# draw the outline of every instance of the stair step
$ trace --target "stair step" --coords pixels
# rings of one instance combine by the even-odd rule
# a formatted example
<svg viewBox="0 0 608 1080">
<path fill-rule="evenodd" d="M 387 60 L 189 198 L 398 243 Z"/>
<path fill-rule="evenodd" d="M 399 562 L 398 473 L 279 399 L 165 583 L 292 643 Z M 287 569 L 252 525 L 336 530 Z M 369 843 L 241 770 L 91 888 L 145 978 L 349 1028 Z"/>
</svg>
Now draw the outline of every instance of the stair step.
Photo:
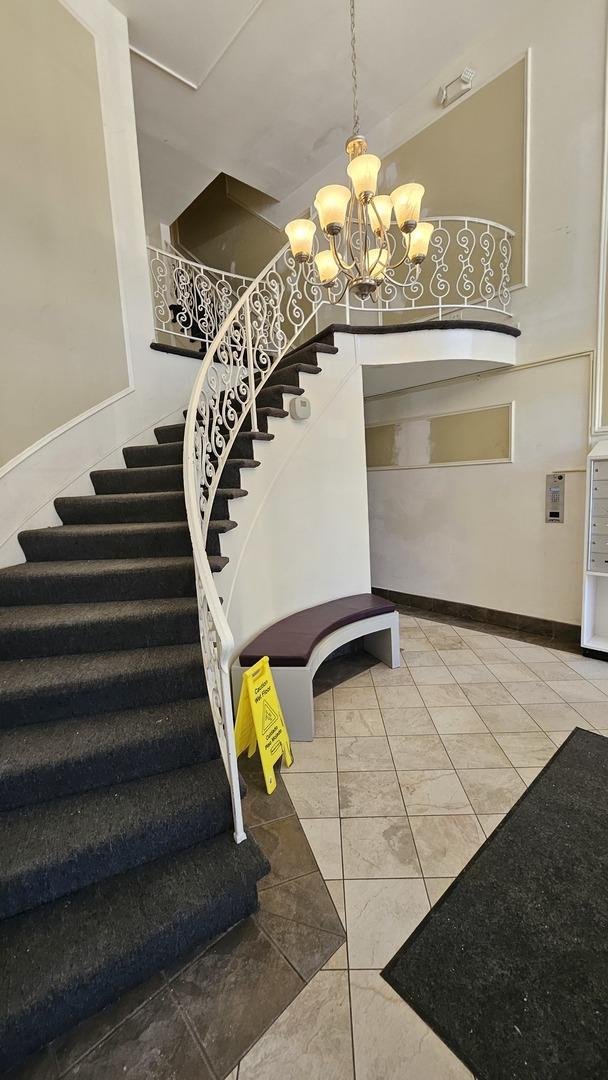
<svg viewBox="0 0 608 1080">
<path fill-rule="evenodd" d="M 118 995 L 210 940 L 253 912 L 257 906 L 256 881 L 268 871 L 268 865 L 252 838 L 237 846 L 229 832 L 215 839 L 116 876 L 0 924 L 0 952 L 12 978 L 4 980 L 2 1018 L 0 1022 L 0 1068 L 8 1068 L 73 1025 L 113 1001 Z"/>
<path fill-rule="evenodd" d="M 294 364 L 276 369 L 272 373 L 264 386 L 268 388 L 275 385 L 292 385 L 299 386 L 299 374 L 319 374 L 322 370 L 319 365 L 299 362 Z"/>
<path fill-rule="evenodd" d="M 135 467 L 143 467 L 169 465 L 178 465 L 182 463 L 183 455 L 183 442 L 173 442 L 161 444 L 136 445 L 123 448 L 123 457 L 128 468 Z"/>
<path fill-rule="evenodd" d="M 96 494 L 108 494 L 146 492 L 183 491 L 183 468 L 181 463 L 177 465 L 158 465 L 153 467 L 98 470 L 91 472 L 90 477 Z"/>
<path fill-rule="evenodd" d="M 91 524 L 182 521 L 186 519 L 186 512 L 183 491 L 174 492 L 149 492 L 69 497 L 62 497 L 55 499 L 55 509 L 64 524 Z"/>
<path fill-rule="evenodd" d="M 12 809 L 163 772 L 214 759 L 219 756 L 219 747 L 208 701 L 205 697 L 148 707 L 86 716 L 66 722 L 62 720 L 0 731 L 0 810 Z"/>
<path fill-rule="evenodd" d="M 34 561 L 104 559 L 165 556 L 189 556 L 192 550 L 187 522 L 170 522 L 165 523 L 144 523 L 60 526 L 24 531 L 19 534 L 19 541 L 28 560 Z"/>
<path fill-rule="evenodd" d="M 315 363 L 315 358 L 318 353 L 332 354 L 336 354 L 339 350 L 337 346 L 327 343 L 319 341 L 314 341 L 310 342 L 306 342 L 291 351 L 284 356 L 280 362 L 290 364 L 295 360 L 299 361 L 309 357 L 313 358 L 310 362 Z"/>
<path fill-rule="evenodd" d="M 221 535 L 233 530 L 237 527 L 237 522 L 227 519 L 225 520 L 212 520 L 209 524 L 206 543 L 206 552 L 208 557 L 212 555 L 217 557 L 221 555 L 221 550 L 220 539 Z"/>
<path fill-rule="evenodd" d="M 197 602 L 195 597 L 156 599 L 36 606 L 0 607 L 0 660 L 31 658 L 35 657 L 153 647 L 158 645 L 187 644 L 198 641 L 199 631 Z"/>
<path fill-rule="evenodd" d="M 31 562 L 0 569 L 0 606 L 33 605 L 112 601 L 119 597 L 123 600 L 134 600 L 188 597 L 195 596 L 194 564 L 191 556 L 187 557 L 43 562 Z M 222 565 L 211 566 L 216 570 L 220 570 L 227 560 L 219 560 Z"/>
<path fill-rule="evenodd" d="M 234 456 L 243 459 L 248 457 L 253 458 L 256 442 L 263 441 L 268 442 L 274 440 L 274 435 L 256 430 L 257 431 L 241 431 L 236 437 L 231 448 L 229 457 Z"/>
<path fill-rule="evenodd" d="M 220 484 L 222 487 L 240 484 L 240 471 L 243 469 L 259 467 L 260 462 L 252 458 L 242 458 L 230 456 L 223 468 L 220 478 Z"/>
<path fill-rule="evenodd" d="M 38 804 L 4 812 L 1 817 L 0 844 L 0 919 L 8 918 L 103 879 L 217 836 L 231 828 L 232 816 L 230 792 L 223 761 L 219 758 L 208 762 Z"/>
<path fill-rule="evenodd" d="M 282 408 L 283 404 L 283 396 L 289 394 L 299 396 L 304 395 L 304 389 L 296 385 L 291 385 L 282 383 L 278 383 L 270 386 L 266 385 L 260 390 L 257 396 L 257 401 L 264 406 L 268 405 Z"/>
<path fill-rule="evenodd" d="M 268 422 L 269 418 L 284 418 L 289 415 L 288 411 L 280 407 L 268 405 L 261 405 L 256 408 L 256 415 L 259 432 L 267 433 L 268 429 Z M 241 429 L 241 434 L 249 430 L 252 422 L 252 415 L 251 412 L 246 416 Z"/>
<path fill-rule="evenodd" d="M 185 427 L 185 423 L 170 425 L 160 426 L 153 430 L 159 444 L 183 442 Z"/>
<path fill-rule="evenodd" d="M 230 504 L 232 500 L 242 498 L 247 495 L 247 491 L 241 487 L 233 488 L 217 488 L 212 508 L 212 518 L 220 518 L 228 519 L 230 514 Z"/>
<path fill-rule="evenodd" d="M 67 718 L 89 713 L 115 711 L 204 696 L 206 692 L 203 674 L 200 644 L 158 646 L 153 648 L 96 653 L 74 654 L 25 660 L 0 661 L 0 729 Z"/>
</svg>

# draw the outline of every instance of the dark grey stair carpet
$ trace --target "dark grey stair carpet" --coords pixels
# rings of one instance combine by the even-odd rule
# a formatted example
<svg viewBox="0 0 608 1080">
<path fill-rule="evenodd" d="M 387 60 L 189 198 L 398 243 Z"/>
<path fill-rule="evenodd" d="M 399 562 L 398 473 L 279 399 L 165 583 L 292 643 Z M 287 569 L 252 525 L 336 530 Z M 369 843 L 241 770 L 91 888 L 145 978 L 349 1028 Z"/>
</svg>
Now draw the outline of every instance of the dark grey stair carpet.
<svg viewBox="0 0 608 1080">
<path fill-rule="evenodd" d="M 123 649 L 136 649 L 161 645 L 187 644 L 197 642 L 199 633 L 198 608 L 195 597 L 173 598 L 36 606 L 0 607 L 0 660 L 18 659 L 90 652 L 102 652 Z"/>
<path fill-rule="evenodd" d="M 183 457 L 183 442 L 156 444 L 125 447 L 122 452 L 127 467 L 145 468 L 151 466 L 162 466 L 181 465 Z"/>
<path fill-rule="evenodd" d="M 386 967 L 383 976 L 469 1068 L 477 1080 L 602 1080 L 608 1072 L 608 738 L 577 728 Z"/>
<path fill-rule="evenodd" d="M 160 465 L 144 468 L 115 469 L 94 471 L 90 474 L 94 489 L 97 494 L 102 494 L 173 491 L 183 490 L 183 469 L 181 464 L 173 465 Z"/>
<path fill-rule="evenodd" d="M 33 660 L 7 661 L 0 663 L 0 724 L 2 728 L 72 717 L 88 713 L 130 708 L 201 696 L 205 691 L 200 646 L 195 644 L 66 656 L 37 658 Z"/>
<path fill-rule="evenodd" d="M 0 810 L 12 809 L 110 785 L 219 758 L 219 748 L 208 700 L 202 697 L 141 708 L 97 714 L 0 730 Z"/>
<path fill-rule="evenodd" d="M 210 841 L 147 864 L 0 923 L 0 953 L 4 970 L 12 975 L 2 980 L 0 1023 L 0 1068 L 8 1068 L 88 1015 L 110 1003 L 117 995 L 175 961 L 179 956 L 219 934 L 257 909 L 256 881 L 268 871 L 268 865 L 252 838 L 238 845 L 228 831 Z"/>
<path fill-rule="evenodd" d="M 57 561 L 23 563 L 0 570 L 0 605 L 35 605 L 122 600 L 134 600 L 195 596 L 194 564 L 191 556 L 185 557 Z"/>
<path fill-rule="evenodd" d="M 19 534 L 19 540 L 28 560 L 39 561 L 147 557 L 191 555 L 192 550 L 187 523 L 182 521 L 145 523 L 61 526 L 25 531 Z"/>
<path fill-rule="evenodd" d="M 232 818 L 230 791 L 223 762 L 219 759 L 147 777 L 4 812 L 0 819 L 0 919 L 4 919 L 169 853 L 189 847 L 230 829 Z"/>
<path fill-rule="evenodd" d="M 56 498 L 55 505 L 57 512 L 64 524 L 94 524 L 144 522 L 164 522 L 185 520 L 186 514 L 184 495 L 180 491 L 170 492 L 145 492 Z"/>
</svg>

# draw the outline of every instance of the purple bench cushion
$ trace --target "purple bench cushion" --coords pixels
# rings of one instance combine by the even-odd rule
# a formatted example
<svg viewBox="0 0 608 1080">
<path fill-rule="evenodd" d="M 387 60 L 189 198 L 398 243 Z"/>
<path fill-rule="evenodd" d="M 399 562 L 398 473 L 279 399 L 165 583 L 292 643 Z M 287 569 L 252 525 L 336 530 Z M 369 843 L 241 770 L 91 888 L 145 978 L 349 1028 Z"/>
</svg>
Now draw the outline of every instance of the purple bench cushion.
<svg viewBox="0 0 608 1080">
<path fill-rule="evenodd" d="M 247 645 L 240 655 L 240 663 L 243 668 L 255 663 L 263 656 L 268 656 L 272 665 L 279 666 L 306 666 L 315 647 L 321 640 L 337 629 L 350 623 L 395 611 L 395 605 L 381 597 L 371 594 L 359 594 L 332 601 L 303 610 L 281 620 L 266 629 Z"/>
</svg>

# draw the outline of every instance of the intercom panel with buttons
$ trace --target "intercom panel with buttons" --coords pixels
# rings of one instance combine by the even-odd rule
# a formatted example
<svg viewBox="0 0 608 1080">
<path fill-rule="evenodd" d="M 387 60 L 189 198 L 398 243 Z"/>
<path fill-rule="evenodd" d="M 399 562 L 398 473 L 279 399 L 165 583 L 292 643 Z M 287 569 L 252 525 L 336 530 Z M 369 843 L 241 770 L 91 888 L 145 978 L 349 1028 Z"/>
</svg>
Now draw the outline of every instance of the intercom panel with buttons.
<svg viewBox="0 0 608 1080">
<path fill-rule="evenodd" d="M 556 472 L 546 475 L 545 506 L 545 523 L 562 523 L 564 519 L 565 473 L 560 472 Z"/>
</svg>

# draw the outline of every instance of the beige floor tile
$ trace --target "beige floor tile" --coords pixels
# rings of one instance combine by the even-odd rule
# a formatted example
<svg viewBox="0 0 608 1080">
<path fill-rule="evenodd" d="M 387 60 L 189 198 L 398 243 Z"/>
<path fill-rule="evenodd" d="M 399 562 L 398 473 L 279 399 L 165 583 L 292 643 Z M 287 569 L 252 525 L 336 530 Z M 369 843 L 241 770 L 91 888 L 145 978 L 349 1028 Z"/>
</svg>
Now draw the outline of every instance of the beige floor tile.
<svg viewBox="0 0 608 1080">
<path fill-rule="evenodd" d="M 417 686 L 426 685 L 446 684 L 455 682 L 454 677 L 446 666 L 442 666 L 422 667 L 412 668 L 412 672 L 414 680 Z"/>
<path fill-rule="evenodd" d="M 410 822 L 423 874 L 430 877 L 457 876 L 486 838 L 475 815 L 445 815 L 435 817 L 429 816 L 412 817 Z"/>
<path fill-rule="evenodd" d="M 486 836 L 489 837 L 496 827 L 504 818 L 505 814 L 478 814 L 478 818 Z"/>
<path fill-rule="evenodd" d="M 335 740 L 331 738 L 316 738 L 310 742 L 291 742 L 294 760 L 290 770 L 292 774 L 306 772 L 331 772 L 336 770 L 336 761 Z"/>
<path fill-rule="evenodd" d="M 467 795 L 476 813 L 493 815 L 506 813 L 513 805 L 525 790 L 525 784 L 514 768 L 498 768 L 459 770 L 459 775 Z"/>
<path fill-rule="evenodd" d="M 444 877 L 430 878 L 428 877 L 424 879 L 431 905 L 434 905 L 454 880 L 454 877 Z"/>
<path fill-rule="evenodd" d="M 465 687 L 466 696 L 469 702 L 475 707 L 514 704 L 515 700 L 511 694 L 499 683 L 491 684 L 470 684 Z"/>
<path fill-rule="evenodd" d="M 518 703 L 525 705 L 530 704 L 553 703 L 557 703 L 562 699 L 555 691 L 542 681 L 522 681 L 512 682 L 510 681 L 504 684 L 507 690 Z"/>
<path fill-rule="evenodd" d="M 577 673 L 586 679 L 604 679 L 608 680 L 608 663 L 597 659 L 578 657 L 574 655 L 568 660 L 564 662 Z"/>
<path fill-rule="evenodd" d="M 501 639 L 496 636 L 479 631 L 473 630 L 467 627 L 459 627 L 460 636 L 464 639 L 468 646 L 475 651 L 477 646 L 487 649 L 497 647 L 501 643 Z"/>
<path fill-rule="evenodd" d="M 468 1080 L 472 1076 L 462 1063 L 375 971 L 351 971 L 350 977 L 355 1064 L 357 1080 Z"/>
<path fill-rule="evenodd" d="M 561 746 L 564 741 L 568 738 L 571 733 L 567 731 L 562 730 L 555 732 L 550 731 L 546 732 L 548 736 L 555 745 L 557 747 Z"/>
<path fill-rule="evenodd" d="M 531 716 L 544 731 L 550 730 L 555 731 L 562 730 L 568 732 L 577 726 L 586 727 L 588 723 L 568 704 L 562 703 L 558 704 L 531 704 L 527 706 L 527 710 Z"/>
<path fill-rule="evenodd" d="M 575 661 L 583 658 L 579 651 L 573 650 L 565 650 L 549 648 L 547 650 L 552 658 L 557 658 L 567 663 L 574 660 Z"/>
<path fill-rule="evenodd" d="M 289 770 L 282 770 L 282 777 L 297 814 L 301 818 L 310 818 L 315 817 L 329 818 L 338 817 L 338 796 L 337 773 L 333 772 L 311 773 L 293 773 Z"/>
<path fill-rule="evenodd" d="M 608 699 L 604 702 L 580 703 L 575 703 L 573 707 L 577 713 L 584 719 L 588 721 L 596 728 L 608 728 Z"/>
<path fill-rule="evenodd" d="M 317 973 L 240 1062 L 239 1080 L 307 1080 L 320 1076 L 325 1080 L 352 1080 L 353 1074 L 348 978 L 347 972 L 323 970 Z"/>
<path fill-rule="evenodd" d="M 553 659 L 552 654 L 547 648 L 518 641 L 513 639 L 509 639 L 507 646 L 513 653 L 526 663 L 529 661 L 545 661 L 549 662 Z"/>
<path fill-rule="evenodd" d="M 421 877 L 421 872 L 408 820 L 402 817 L 380 817 L 358 818 L 344 818 L 341 823 L 344 877 L 348 879 L 395 878 Z"/>
<path fill-rule="evenodd" d="M 326 879 L 337 879 L 342 877 L 341 839 L 339 818 L 312 818 L 310 819 L 301 819 L 301 823 L 322 875 Z"/>
<path fill-rule="evenodd" d="M 437 706 L 429 709 L 433 723 L 440 734 L 449 733 L 464 733 L 487 732 L 486 726 L 477 711 L 471 706 Z"/>
<path fill-rule="evenodd" d="M 329 879 L 325 882 L 337 912 L 344 927 L 346 926 L 344 892 L 344 884 L 342 879 Z"/>
<path fill-rule="evenodd" d="M 435 652 L 434 647 L 426 637 L 422 631 L 416 632 L 413 631 L 409 632 L 401 632 L 400 637 L 400 648 L 408 653 L 415 652 L 431 651 Z"/>
<path fill-rule="evenodd" d="M 430 908 L 423 879 L 403 878 L 397 879 L 345 880 L 345 891 L 349 960 L 351 968 L 366 968 L 377 969 L 384 966 L 422 919 Z M 438 819 L 416 819 L 421 821 Z"/>
<path fill-rule="evenodd" d="M 424 735 L 420 736 L 392 736 L 388 739 L 396 770 L 450 769 L 452 765 L 441 740 L 438 735 Z"/>
<path fill-rule="evenodd" d="M 394 767 L 387 739 L 383 737 L 366 736 L 360 737 L 341 737 L 336 739 L 339 771 L 377 770 L 390 769 Z"/>
<path fill-rule="evenodd" d="M 478 665 L 482 663 L 478 656 L 472 650 L 465 647 L 463 642 L 463 646 L 445 650 L 437 650 L 441 660 L 449 666 L 460 665 Z"/>
<path fill-rule="evenodd" d="M 509 682 L 526 681 L 536 681 L 536 677 L 532 671 L 522 663 L 514 662 L 500 662 L 498 663 L 492 663 L 488 665 L 490 669 L 499 681 L 503 683 Z"/>
<path fill-rule="evenodd" d="M 403 658 L 411 672 L 416 668 L 441 667 L 443 662 L 437 652 L 433 651 L 423 651 L 417 652 L 403 651 Z"/>
<path fill-rule="evenodd" d="M 315 694 L 314 699 L 314 708 L 321 710 L 333 709 L 333 690 L 329 689 L 319 694 Z"/>
<path fill-rule="evenodd" d="M 471 684 L 492 684 L 497 681 L 495 675 L 485 665 L 481 664 L 476 665 L 456 666 L 450 666 L 450 669 L 456 680 L 460 685 Z"/>
<path fill-rule="evenodd" d="M 381 709 L 388 708 L 395 708 L 418 707 L 422 706 L 423 702 L 419 692 L 416 686 L 403 685 L 405 686 L 377 686 L 377 698 Z"/>
<path fill-rule="evenodd" d="M 382 717 L 387 735 L 402 735 L 435 734 L 435 729 L 428 711 L 425 707 L 382 709 Z"/>
<path fill-rule="evenodd" d="M 562 698 L 568 702 L 590 702 L 607 700 L 605 695 L 602 690 L 583 679 L 575 681 L 553 681 L 549 684 L 553 690 L 557 692 Z"/>
<path fill-rule="evenodd" d="M 442 736 L 443 741 L 453 765 L 457 769 L 476 769 L 508 767 L 509 762 L 493 735 L 488 734 L 449 734 Z"/>
<path fill-rule="evenodd" d="M 344 688 L 340 686 L 335 688 L 333 692 L 334 696 L 334 709 L 339 710 L 359 709 L 378 708 L 378 702 L 373 685 L 365 687 Z"/>
<path fill-rule="evenodd" d="M 427 707 L 438 706 L 467 705 L 467 698 L 462 690 L 456 683 L 445 685 L 433 685 L 421 686 L 420 690 L 423 701 Z"/>
<path fill-rule="evenodd" d="M 335 734 L 340 737 L 361 736 L 381 736 L 385 734 L 384 726 L 379 708 L 374 709 L 350 710 L 335 710 Z"/>
<path fill-rule="evenodd" d="M 348 959 L 347 944 L 345 941 L 338 949 L 328 961 L 327 961 L 322 970 L 348 970 Z"/>
<path fill-rule="evenodd" d="M 500 734 L 495 737 L 513 765 L 519 768 L 544 766 L 553 755 L 555 751 L 555 746 L 545 734 L 537 733 Z"/>
<path fill-rule="evenodd" d="M 334 718 L 334 714 L 333 710 L 315 710 L 314 717 L 314 733 L 316 738 L 322 738 L 326 737 L 333 738 L 335 734 Z"/>
<path fill-rule="evenodd" d="M 590 680 L 595 687 L 601 691 L 608 698 L 608 680 L 600 680 L 594 679 Z"/>
<path fill-rule="evenodd" d="M 474 654 L 478 657 L 480 661 L 486 664 L 490 663 L 511 662 L 514 660 L 513 654 L 503 646 L 499 646 L 487 649 L 474 645 L 473 650 Z"/>
<path fill-rule="evenodd" d="M 472 808 L 456 772 L 450 769 L 442 770 L 427 770 L 401 771 L 397 773 L 408 815 L 412 816 L 472 813 Z"/>
<path fill-rule="evenodd" d="M 342 817 L 399 816 L 405 816 L 405 810 L 397 777 L 394 771 L 359 771 L 355 772 L 338 772 L 340 813 Z"/>
<path fill-rule="evenodd" d="M 400 628 L 406 627 L 407 628 L 418 628 L 418 624 L 416 620 L 413 616 L 406 615 L 399 613 L 399 624 Z"/>
<path fill-rule="evenodd" d="M 392 669 L 382 663 L 371 669 L 371 676 L 375 686 L 388 686 L 412 684 L 413 680 L 408 668 L 404 662 L 400 667 Z"/>
<path fill-rule="evenodd" d="M 492 733 L 503 732 L 538 731 L 538 726 L 524 708 L 518 704 L 504 705 L 477 706 L 477 710 L 487 726 Z M 539 706 L 543 708 L 552 706 Z"/>
<path fill-rule="evenodd" d="M 535 779 L 542 770 L 542 767 L 538 766 L 539 767 L 519 767 L 517 770 L 527 787 Z"/>
<path fill-rule="evenodd" d="M 583 677 L 566 664 L 559 662 L 554 657 L 552 661 L 531 661 L 528 665 L 538 678 L 548 682 L 560 680 L 575 681 Z"/>
</svg>

